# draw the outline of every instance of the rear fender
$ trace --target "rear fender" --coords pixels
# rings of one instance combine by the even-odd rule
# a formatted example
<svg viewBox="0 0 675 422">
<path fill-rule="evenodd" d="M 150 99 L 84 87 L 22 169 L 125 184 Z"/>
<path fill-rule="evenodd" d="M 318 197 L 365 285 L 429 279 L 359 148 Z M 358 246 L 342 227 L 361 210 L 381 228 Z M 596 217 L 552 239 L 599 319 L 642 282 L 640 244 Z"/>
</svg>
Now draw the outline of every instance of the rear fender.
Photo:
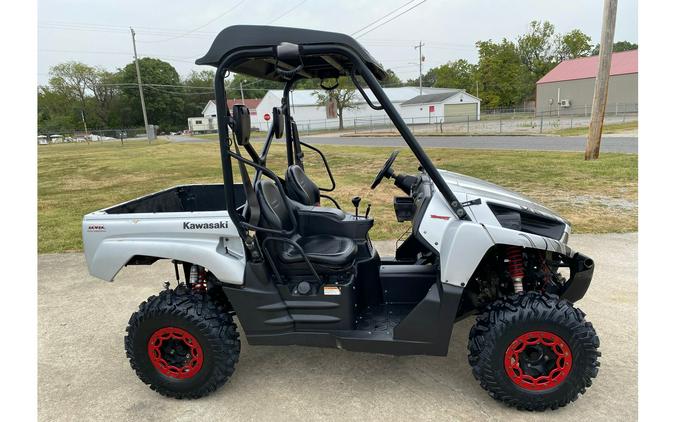
<svg viewBox="0 0 675 422">
<path fill-rule="evenodd" d="M 240 239 L 231 239 L 225 247 L 223 238 L 214 238 L 175 239 L 159 238 L 127 239 L 129 240 L 111 238 L 103 240 L 96 249 L 93 255 L 87 259 L 89 271 L 93 276 L 108 281 L 112 281 L 118 272 L 135 256 L 141 255 L 163 259 L 173 259 L 203 266 L 213 273 L 219 280 L 225 283 L 237 285 L 242 285 L 245 265 L 245 257 Z"/>
</svg>

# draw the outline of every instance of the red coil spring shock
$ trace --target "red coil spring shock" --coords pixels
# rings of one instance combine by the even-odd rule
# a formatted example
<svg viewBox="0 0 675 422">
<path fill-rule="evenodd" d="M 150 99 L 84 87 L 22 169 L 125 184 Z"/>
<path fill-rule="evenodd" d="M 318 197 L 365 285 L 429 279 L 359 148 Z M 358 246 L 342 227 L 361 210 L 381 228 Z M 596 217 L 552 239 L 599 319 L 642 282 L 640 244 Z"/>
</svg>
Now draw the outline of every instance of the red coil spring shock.
<svg viewBox="0 0 675 422">
<path fill-rule="evenodd" d="M 522 247 L 514 246 L 508 246 L 506 250 L 506 254 L 508 259 L 508 270 L 513 281 L 514 287 L 514 291 L 518 293 L 523 291 L 523 286 L 522 282 L 524 277 L 523 254 Z"/>
</svg>

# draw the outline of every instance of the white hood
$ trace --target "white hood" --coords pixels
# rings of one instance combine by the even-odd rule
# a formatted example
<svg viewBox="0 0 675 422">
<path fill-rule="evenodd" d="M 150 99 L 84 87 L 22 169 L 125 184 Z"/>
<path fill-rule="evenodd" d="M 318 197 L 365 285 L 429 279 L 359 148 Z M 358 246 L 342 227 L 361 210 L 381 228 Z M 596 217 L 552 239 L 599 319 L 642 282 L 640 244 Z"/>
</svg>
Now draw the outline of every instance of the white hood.
<svg viewBox="0 0 675 422">
<path fill-rule="evenodd" d="M 528 209 L 538 214 L 549 216 L 567 223 L 567 221 L 553 211 L 543 206 L 520 194 L 514 192 L 492 183 L 479 179 L 461 174 L 439 169 L 439 172 L 452 191 L 456 193 L 465 193 L 468 200 L 479 198 L 486 200 L 492 200 L 497 203 L 510 204 Z"/>
</svg>

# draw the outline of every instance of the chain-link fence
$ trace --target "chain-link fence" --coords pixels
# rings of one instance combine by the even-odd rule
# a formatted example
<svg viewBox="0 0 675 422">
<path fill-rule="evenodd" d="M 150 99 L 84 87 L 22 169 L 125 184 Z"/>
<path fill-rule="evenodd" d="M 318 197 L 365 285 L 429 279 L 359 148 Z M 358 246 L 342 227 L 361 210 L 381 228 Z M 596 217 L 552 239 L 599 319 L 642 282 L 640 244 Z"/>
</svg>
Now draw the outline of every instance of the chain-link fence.
<svg viewBox="0 0 675 422">
<path fill-rule="evenodd" d="M 505 134 L 503 135 L 565 133 L 567 129 L 588 128 L 590 123 L 591 105 L 576 107 L 560 107 L 553 110 L 538 111 L 533 108 L 515 108 L 483 109 L 479 113 L 423 116 L 413 117 L 402 114 L 403 119 L 413 133 L 425 135 L 484 135 Z M 371 136 L 398 134 L 397 130 L 388 116 L 380 114 L 370 116 L 348 117 L 343 118 L 343 129 L 339 130 L 339 119 L 320 119 L 312 120 L 294 119 L 301 134 L 335 133 L 339 132 L 356 135 Z M 142 128 L 80 130 L 50 130 L 46 128 L 39 129 L 38 144 L 70 142 L 99 142 L 114 141 L 123 142 L 128 139 L 147 139 L 146 129 Z M 607 105 L 604 121 L 605 125 L 632 123 L 638 121 L 638 104 L 611 104 Z M 269 121 L 255 128 L 267 132 Z"/>
<path fill-rule="evenodd" d="M 129 140 L 147 139 L 147 133 L 145 129 L 141 127 L 139 128 L 105 129 L 94 129 L 85 131 L 80 129 L 63 130 L 44 128 L 38 128 L 38 144 L 74 143 L 91 142 L 111 142 L 109 141 L 123 142 Z"/>
<path fill-rule="evenodd" d="M 563 129 L 586 128 L 590 125 L 590 107 L 569 107 L 562 110 L 540 111 L 521 108 L 482 110 L 479 117 L 476 113 L 442 116 L 414 117 L 402 117 L 413 133 L 434 135 L 447 134 L 519 134 L 558 133 Z M 351 131 L 356 134 L 389 134 L 398 132 L 389 118 L 385 116 L 373 116 L 371 117 L 353 119 L 351 126 Z M 622 124 L 638 121 L 638 109 L 637 104 L 613 104 L 605 111 L 604 124 Z"/>
</svg>

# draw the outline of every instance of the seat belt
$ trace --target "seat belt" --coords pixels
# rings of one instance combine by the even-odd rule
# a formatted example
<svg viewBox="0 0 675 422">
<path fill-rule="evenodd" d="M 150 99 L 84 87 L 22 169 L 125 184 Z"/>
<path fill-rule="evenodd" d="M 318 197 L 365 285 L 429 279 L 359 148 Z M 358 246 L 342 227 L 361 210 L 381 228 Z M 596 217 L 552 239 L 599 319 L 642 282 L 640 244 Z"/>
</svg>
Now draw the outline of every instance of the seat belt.
<svg viewBox="0 0 675 422">
<path fill-rule="evenodd" d="M 248 223 L 254 226 L 258 226 L 260 221 L 260 214 L 261 216 L 260 206 L 249 176 L 243 161 L 237 160 L 239 167 L 247 203 L 246 212 L 249 216 L 244 215 Z M 232 142 L 234 144 L 236 153 L 241 157 L 241 154 L 236 140 Z"/>
<path fill-rule="evenodd" d="M 293 146 L 294 146 L 296 163 L 298 165 L 304 170 L 304 153 L 303 153 L 300 145 L 298 128 L 296 123 L 291 116 L 291 127 Z"/>
</svg>

